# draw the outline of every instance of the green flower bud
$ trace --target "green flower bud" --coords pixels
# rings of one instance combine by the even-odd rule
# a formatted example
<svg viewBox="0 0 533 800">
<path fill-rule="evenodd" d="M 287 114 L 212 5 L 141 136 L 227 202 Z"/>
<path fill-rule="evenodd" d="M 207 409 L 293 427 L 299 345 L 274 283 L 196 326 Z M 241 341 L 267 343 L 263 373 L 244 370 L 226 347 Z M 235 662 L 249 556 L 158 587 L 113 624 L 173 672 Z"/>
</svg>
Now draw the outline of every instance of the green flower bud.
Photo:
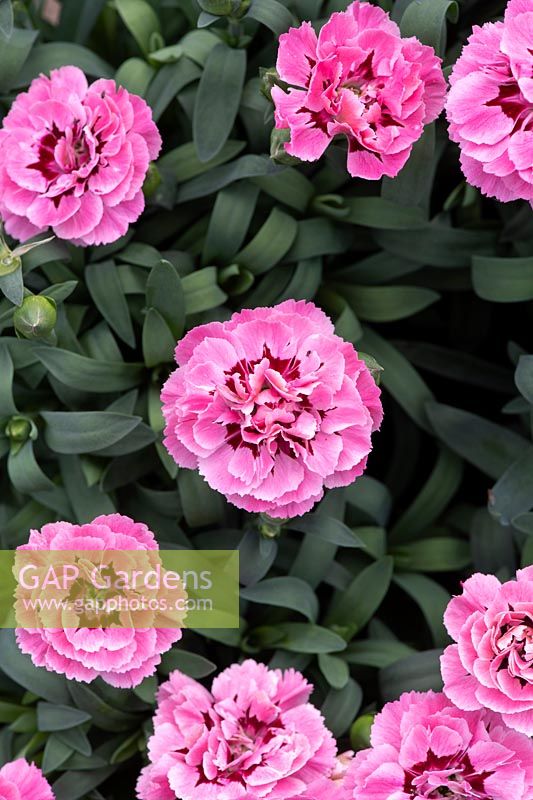
<svg viewBox="0 0 533 800">
<path fill-rule="evenodd" d="M 13 444 L 23 444 L 31 438 L 32 432 L 32 422 L 26 418 L 18 416 L 14 416 L 9 421 L 5 430 L 7 436 Z"/>
<path fill-rule="evenodd" d="M 370 745 L 370 734 L 374 719 L 374 715 L 370 714 L 360 716 L 351 727 L 350 734 L 351 746 L 356 751 L 362 750 L 368 748 Z"/>
<path fill-rule="evenodd" d="M 374 357 L 368 354 L 363 352 L 359 352 L 359 358 L 364 361 L 374 380 L 379 387 L 381 380 L 381 373 L 385 370 L 377 361 Z"/>
<path fill-rule="evenodd" d="M 242 16 L 242 14 L 246 12 L 250 4 L 250 0 L 198 0 L 198 4 L 202 10 L 215 16 Z"/>
<path fill-rule="evenodd" d="M 271 135 L 271 150 L 270 155 L 273 161 L 282 165 L 292 165 L 301 164 L 300 160 L 290 155 L 286 151 L 285 146 L 290 140 L 290 133 L 289 129 L 278 129 L 274 128 Z"/>
<path fill-rule="evenodd" d="M 282 81 L 275 67 L 271 67 L 269 68 L 260 68 L 259 72 L 261 79 L 261 93 L 270 101 L 272 100 L 271 95 L 272 88 L 276 86 L 281 86 L 284 88 L 289 86 Z"/>
<path fill-rule="evenodd" d="M 22 337 L 29 339 L 44 339 L 49 338 L 53 331 L 57 321 L 57 313 L 55 301 L 44 296 L 36 296 L 30 295 L 25 298 L 21 307 L 16 309 L 13 316 L 14 327 L 17 333 Z"/>
<path fill-rule="evenodd" d="M 158 168 L 155 162 L 151 162 L 143 185 L 143 192 L 146 198 L 152 197 L 160 186 L 162 179 Z"/>
</svg>

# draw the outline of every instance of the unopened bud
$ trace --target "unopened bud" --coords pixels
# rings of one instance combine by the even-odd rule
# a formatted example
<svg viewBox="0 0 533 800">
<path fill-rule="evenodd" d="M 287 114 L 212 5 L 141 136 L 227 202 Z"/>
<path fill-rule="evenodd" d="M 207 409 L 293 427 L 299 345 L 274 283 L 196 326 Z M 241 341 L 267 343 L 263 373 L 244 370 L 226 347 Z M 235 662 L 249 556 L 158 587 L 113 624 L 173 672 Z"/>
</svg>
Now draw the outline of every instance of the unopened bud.
<svg viewBox="0 0 533 800">
<path fill-rule="evenodd" d="M 28 339 L 46 339 L 52 334 L 57 321 L 57 315 L 56 304 L 53 299 L 42 296 L 36 296 L 30 295 L 25 298 L 21 307 L 17 308 L 14 313 L 13 318 L 14 326 L 17 333 L 21 336 Z"/>
<path fill-rule="evenodd" d="M 370 746 L 370 733 L 374 720 L 374 716 L 371 714 L 361 715 L 351 726 L 350 735 L 351 745 L 355 751 L 363 750 Z"/>
<path fill-rule="evenodd" d="M 299 159 L 288 154 L 286 151 L 285 145 L 290 141 L 290 133 L 289 129 L 278 129 L 274 128 L 271 135 L 271 148 L 270 155 L 272 160 L 281 165 L 293 165 L 302 163 Z"/>
<path fill-rule="evenodd" d="M 278 72 L 275 67 L 270 67 L 268 68 L 260 68 L 259 72 L 261 80 L 261 93 L 270 101 L 272 101 L 271 92 L 275 86 L 281 87 L 286 92 L 290 85 L 281 80 Z"/>
<path fill-rule="evenodd" d="M 16 416 L 11 418 L 6 427 L 5 432 L 7 436 L 13 444 L 23 444 L 31 438 L 32 430 L 32 425 L 31 421 L 23 417 Z"/>
<path fill-rule="evenodd" d="M 358 354 L 360 359 L 364 361 L 374 380 L 379 387 L 381 380 L 381 376 L 384 370 L 383 366 L 380 365 L 374 357 L 366 353 L 360 352 Z"/>
<path fill-rule="evenodd" d="M 152 197 L 160 186 L 162 179 L 158 168 L 155 162 L 151 162 L 142 188 L 146 198 Z"/>
</svg>

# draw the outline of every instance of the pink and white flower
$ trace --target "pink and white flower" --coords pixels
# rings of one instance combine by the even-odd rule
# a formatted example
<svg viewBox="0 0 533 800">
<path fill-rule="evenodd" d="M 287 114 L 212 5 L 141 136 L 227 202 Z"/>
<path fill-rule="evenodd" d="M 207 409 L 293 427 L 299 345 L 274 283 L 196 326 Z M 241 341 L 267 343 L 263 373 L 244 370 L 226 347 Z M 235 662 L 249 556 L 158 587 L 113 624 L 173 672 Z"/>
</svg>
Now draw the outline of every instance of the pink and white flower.
<svg viewBox="0 0 533 800">
<path fill-rule="evenodd" d="M 334 741 L 317 709 L 307 702 L 313 687 L 295 670 L 270 670 L 265 665 L 249 660 L 226 669 L 214 680 L 211 692 L 178 671 L 172 673 L 168 682 L 160 687 L 153 736 L 147 745 L 151 763 L 142 773 L 137 786 L 138 798 L 145 800 L 233 800 L 240 798 L 247 800 L 289 800 L 311 797 L 308 789 L 331 777 L 336 766 Z"/>
<path fill-rule="evenodd" d="M 335 335 L 332 321 L 312 303 L 289 300 L 273 308 L 257 308 L 234 314 L 230 321 L 210 323 L 191 330 L 176 347 L 177 370 L 170 376 L 162 391 L 163 412 L 166 420 L 165 445 L 179 466 L 198 470 L 212 488 L 223 493 L 233 504 L 248 511 L 265 512 L 272 517 L 287 518 L 307 513 L 323 495 L 324 489 L 348 485 L 363 473 L 371 447 L 371 433 L 381 426 L 382 414 L 380 392 L 364 362 L 360 360 L 352 345 Z"/>
<path fill-rule="evenodd" d="M 22 758 L 6 764 L 0 769 L 0 800 L 55 800 L 51 787 L 39 768 Z"/>
<path fill-rule="evenodd" d="M 423 45 L 415 38 L 402 38 L 398 27 L 383 10 L 369 3 L 356 0 L 344 12 L 334 13 L 317 36 L 311 24 L 307 22 L 280 37 L 277 67 L 281 79 L 291 86 L 287 92 L 276 86 L 272 91 L 277 129 L 290 129 L 290 142 L 285 145 L 287 153 L 305 161 L 317 161 L 336 136 L 346 137 L 348 144 L 348 170 L 351 176 L 374 180 L 384 176 L 395 177 L 408 160 L 413 145 L 421 136 L 425 125 L 435 120 L 444 108 L 446 86 L 439 60 L 432 48 Z"/>
<path fill-rule="evenodd" d="M 483 194 L 505 202 L 521 199 L 533 202 L 533 0 L 510 0 L 503 21 L 474 27 L 473 32 L 456 63 L 450 78 L 452 87 L 447 100 L 447 111 L 450 137 L 460 146 L 462 170 L 468 182 L 479 188 Z"/>
<path fill-rule="evenodd" d="M 161 139 L 149 108 L 143 99 L 117 86 L 113 80 L 98 80 L 89 86 L 86 77 L 78 67 L 67 66 L 52 71 L 50 77 L 42 75 L 33 81 L 27 92 L 18 95 L 0 130 L 0 215 L 9 234 L 15 238 L 24 241 L 51 228 L 57 237 L 82 245 L 98 245 L 112 243 L 126 233 L 130 224 L 138 219 L 144 208 L 143 184 L 151 160 L 156 159 L 161 147 Z"/>
<path fill-rule="evenodd" d="M 455 708 L 441 692 L 411 693 L 402 694 L 398 701 L 387 704 L 375 720 L 371 734 L 371 748 L 357 753 L 345 779 L 346 797 L 352 800 L 481 800 L 531 800 L 533 796 L 533 742 L 525 736 L 506 727 L 500 716 L 486 711 L 468 712 Z"/>
<path fill-rule="evenodd" d="M 494 575 L 475 574 L 463 583 L 463 593 L 451 600 L 445 613 L 444 620 L 447 630 L 457 644 L 451 645 L 444 652 L 441 663 L 445 694 L 460 708 L 470 710 L 484 707 L 500 713 L 505 723 L 517 730 L 533 736 L 533 566 L 518 571 L 515 579 L 502 584 Z"/>
<path fill-rule="evenodd" d="M 180 627 L 169 628 L 155 627 L 159 619 L 166 619 L 152 612 L 141 612 L 142 627 L 126 627 L 134 622 L 133 615 L 127 610 L 121 611 L 119 617 L 110 621 L 109 627 L 82 625 L 81 612 L 70 610 L 56 612 L 57 627 L 49 626 L 49 612 L 44 626 L 38 628 L 39 614 L 34 612 L 25 627 L 17 629 L 17 642 L 22 652 L 29 655 L 36 666 L 64 675 L 70 680 L 90 683 L 98 677 L 115 687 L 132 688 L 154 673 L 163 653 L 169 650 L 182 634 Z M 153 558 L 149 556 L 159 549 L 153 534 L 145 524 L 135 522 L 128 517 L 116 514 L 97 517 L 91 524 L 76 525 L 66 522 L 58 522 L 45 525 L 41 531 L 31 530 L 29 542 L 17 550 L 48 554 L 54 550 L 54 564 L 60 563 L 56 551 L 70 551 L 66 563 L 73 564 L 72 558 L 80 551 L 103 554 L 101 563 L 106 564 L 106 552 L 112 560 L 122 555 L 126 560 L 130 551 L 148 554 L 148 566 L 152 566 Z M 70 586 L 65 583 L 64 594 L 57 599 L 70 600 Z M 131 557 L 135 565 L 141 564 L 141 556 Z M 96 584 L 105 586 L 104 581 L 98 580 Z M 34 616 L 36 627 L 30 627 Z M 37 586 L 37 594 L 42 590 Z"/>
</svg>

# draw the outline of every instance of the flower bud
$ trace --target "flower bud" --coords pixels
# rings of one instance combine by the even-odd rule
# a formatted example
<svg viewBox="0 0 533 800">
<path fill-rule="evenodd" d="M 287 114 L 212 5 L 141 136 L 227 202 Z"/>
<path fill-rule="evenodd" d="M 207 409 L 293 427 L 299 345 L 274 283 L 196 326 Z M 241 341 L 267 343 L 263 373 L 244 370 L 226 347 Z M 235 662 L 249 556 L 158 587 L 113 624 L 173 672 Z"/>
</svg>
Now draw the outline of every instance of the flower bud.
<svg viewBox="0 0 533 800">
<path fill-rule="evenodd" d="M 379 387 L 381 380 L 381 375 L 384 369 L 374 357 L 366 353 L 359 351 L 358 355 L 361 360 L 364 361 L 374 380 Z"/>
<path fill-rule="evenodd" d="M 198 3 L 202 10 L 215 16 L 238 16 L 245 12 L 249 6 L 249 0 L 198 0 Z"/>
<path fill-rule="evenodd" d="M 32 430 L 32 422 L 26 418 L 18 416 L 15 416 L 11 418 L 6 427 L 5 432 L 7 436 L 13 444 L 23 444 L 31 438 Z"/>
<path fill-rule="evenodd" d="M 288 84 L 282 81 L 275 67 L 268 68 L 260 68 L 259 72 L 261 80 L 261 85 L 260 89 L 262 93 L 268 100 L 272 102 L 271 92 L 273 87 L 278 86 L 282 87 L 285 91 L 288 87 Z"/>
<path fill-rule="evenodd" d="M 151 162 L 142 188 L 146 198 L 149 198 L 153 196 L 161 184 L 162 178 L 158 168 L 155 162 Z"/>
<path fill-rule="evenodd" d="M 293 165 L 302 163 L 299 159 L 292 156 L 287 153 L 284 145 L 290 141 L 290 131 L 287 129 L 278 129 L 274 128 L 271 135 L 271 150 L 270 155 L 273 161 L 282 165 Z"/>
<path fill-rule="evenodd" d="M 43 339 L 48 338 L 52 334 L 57 321 L 57 314 L 55 301 L 44 296 L 36 296 L 30 295 L 25 298 L 21 307 L 16 309 L 13 316 L 14 327 L 17 333 L 21 336 L 28 339 Z"/>
<path fill-rule="evenodd" d="M 365 749 L 370 746 L 370 733 L 374 720 L 374 716 L 371 714 L 367 714 L 359 717 L 353 724 L 350 731 L 350 738 L 353 749 L 357 751 Z"/>
</svg>

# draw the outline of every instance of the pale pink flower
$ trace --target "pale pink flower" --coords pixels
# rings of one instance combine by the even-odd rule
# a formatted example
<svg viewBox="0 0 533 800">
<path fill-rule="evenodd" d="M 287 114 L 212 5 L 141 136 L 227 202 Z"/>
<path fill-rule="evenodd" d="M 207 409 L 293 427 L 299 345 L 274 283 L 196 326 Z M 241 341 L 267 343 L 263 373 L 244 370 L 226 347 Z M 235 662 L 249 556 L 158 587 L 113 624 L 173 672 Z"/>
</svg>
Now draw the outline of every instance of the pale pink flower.
<svg viewBox="0 0 533 800">
<path fill-rule="evenodd" d="M 265 512 L 272 517 L 287 518 L 307 513 L 323 495 L 324 489 L 348 485 L 363 473 L 371 446 L 371 433 L 379 427 L 382 417 L 380 393 L 367 367 L 351 345 L 335 335 L 332 321 L 312 303 L 289 300 L 272 308 L 257 308 L 234 314 L 228 323 L 213 322 L 194 329 L 179 342 L 176 351 L 177 368 L 162 389 L 163 412 L 166 420 L 165 445 L 179 466 L 198 470 L 211 487 L 223 493 L 234 505 L 252 512 Z"/>
<path fill-rule="evenodd" d="M 51 228 L 57 237 L 82 245 L 99 245 L 113 242 L 125 234 L 130 224 L 138 219 L 144 208 L 143 184 L 151 160 L 157 157 L 161 147 L 161 138 L 145 100 L 117 86 L 113 80 L 98 80 L 89 86 L 83 72 L 72 65 L 52 71 L 49 78 L 43 75 L 33 81 L 27 92 L 19 94 L 4 120 L 0 135 L 0 215 L 10 236 L 23 241 Z"/>
<path fill-rule="evenodd" d="M 22 652 L 30 655 L 34 665 L 66 676 L 70 680 L 89 683 L 99 676 L 113 687 L 128 688 L 136 686 L 145 678 L 153 674 L 161 660 L 161 654 L 169 650 L 173 644 L 181 638 L 181 628 L 139 627 L 125 627 L 124 617 L 121 613 L 121 624 L 116 623 L 114 627 L 74 627 L 76 618 L 66 627 L 17 628 L 17 641 Z M 153 534 L 145 524 L 136 522 L 125 516 L 113 514 L 97 517 L 92 523 L 80 525 L 58 522 L 45 525 L 41 531 L 31 531 L 29 543 L 17 549 L 28 551 L 113 551 L 158 551 L 158 546 Z M 147 619 L 147 623 L 154 619 L 151 614 Z M 66 617 L 59 615 L 58 622 Z"/>
<path fill-rule="evenodd" d="M 505 202 L 522 199 L 533 202 L 533 0 L 510 0 L 503 21 L 475 27 L 453 70 L 450 80 L 452 85 L 447 102 L 450 137 L 460 145 L 462 170 L 468 182 L 479 188 L 483 194 Z"/>
<path fill-rule="evenodd" d="M 22 758 L 6 764 L 0 769 L 0 800 L 55 800 L 51 787 L 39 768 Z"/>
<path fill-rule="evenodd" d="M 168 682 L 160 687 L 153 735 L 148 744 L 150 764 L 142 773 L 137 786 L 138 797 L 143 800 L 234 800 L 241 798 L 248 800 L 285 800 L 308 797 L 307 789 L 318 781 L 331 775 L 335 768 L 335 744 L 318 710 L 307 702 L 312 688 L 299 672 L 271 670 L 264 665 L 248 660 L 224 670 L 213 682 L 211 692 L 178 671 L 172 673 Z"/>
<path fill-rule="evenodd" d="M 348 144 L 348 171 L 352 176 L 368 179 L 396 176 L 408 159 L 413 145 L 422 135 L 423 127 L 437 118 L 444 106 L 446 86 L 438 58 L 432 48 L 422 45 L 415 37 L 401 39 L 399 28 L 382 9 L 368 3 L 355 1 L 343 12 L 333 14 L 317 36 L 311 24 L 307 22 L 280 37 L 277 67 L 280 78 L 291 86 L 287 92 L 276 86 L 272 91 L 277 129 L 290 129 L 290 141 L 286 146 L 287 153 L 306 161 L 315 161 L 322 155 L 335 136 L 346 137 Z"/>
<path fill-rule="evenodd" d="M 533 742 L 523 735 L 506 727 L 500 716 L 489 712 L 465 712 L 454 707 L 442 693 L 428 692 L 424 693 L 410 692 L 402 695 L 398 701 L 387 704 L 375 720 L 371 735 L 371 748 L 357 753 L 345 781 L 346 797 L 352 800 L 495 800 L 531 800 L 533 796 Z"/>
<path fill-rule="evenodd" d="M 501 713 L 506 725 L 533 736 L 533 566 L 518 571 L 516 579 L 501 584 L 494 575 L 475 574 L 463 583 L 463 593 L 451 600 L 445 613 L 444 620 L 448 632 L 457 643 L 448 647 L 442 656 L 441 663 L 445 694 L 460 708 L 469 710 L 484 707 Z"/>
</svg>

